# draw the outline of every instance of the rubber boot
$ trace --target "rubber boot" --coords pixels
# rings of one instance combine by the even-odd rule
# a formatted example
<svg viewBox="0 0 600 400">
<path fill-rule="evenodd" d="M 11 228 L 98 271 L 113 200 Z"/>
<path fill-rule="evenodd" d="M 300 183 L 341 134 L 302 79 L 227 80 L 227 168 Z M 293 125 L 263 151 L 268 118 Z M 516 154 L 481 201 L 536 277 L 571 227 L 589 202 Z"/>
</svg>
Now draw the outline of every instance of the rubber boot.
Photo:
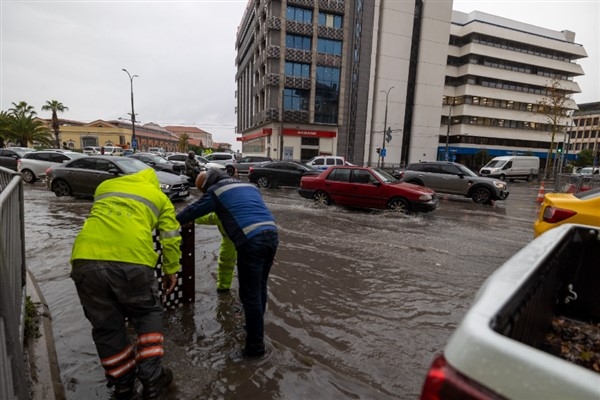
<svg viewBox="0 0 600 400">
<path fill-rule="evenodd" d="M 148 383 L 144 384 L 143 389 L 142 396 L 143 394 L 143 400 L 162 400 L 166 399 L 167 390 L 173 380 L 173 375 L 172 371 L 168 368 L 163 368 L 163 371 L 159 379 L 153 382 Z"/>
</svg>

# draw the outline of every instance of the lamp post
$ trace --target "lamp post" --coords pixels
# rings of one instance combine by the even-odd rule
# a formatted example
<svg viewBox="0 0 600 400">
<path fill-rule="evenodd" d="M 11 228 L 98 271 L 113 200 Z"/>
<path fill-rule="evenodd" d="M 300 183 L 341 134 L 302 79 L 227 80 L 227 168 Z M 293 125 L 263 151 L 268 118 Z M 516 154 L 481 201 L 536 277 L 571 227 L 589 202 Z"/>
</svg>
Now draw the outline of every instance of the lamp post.
<svg viewBox="0 0 600 400">
<path fill-rule="evenodd" d="M 136 151 L 137 147 L 137 141 L 135 133 L 135 117 L 134 106 L 133 83 L 133 79 L 140 76 L 136 75 L 131 75 L 124 67 L 122 70 L 127 73 L 128 76 L 130 80 L 131 94 L 131 114 L 132 130 L 132 134 L 131 145 L 133 149 L 134 153 Z"/>
<path fill-rule="evenodd" d="M 449 161 L 449 139 L 452 114 L 452 104 L 449 103 L 449 108 L 447 126 L 446 138 L 445 149 L 445 161 Z"/>
<path fill-rule="evenodd" d="M 380 90 L 382 91 L 379 92 L 386 93 L 386 102 L 384 118 L 384 124 L 383 137 L 381 151 L 380 155 L 381 159 L 381 168 L 385 167 L 384 166 L 384 161 L 386 154 L 386 146 L 385 148 L 386 142 L 387 126 L 388 104 L 388 99 L 390 91 L 395 87 L 391 86 L 387 91 Z"/>
</svg>

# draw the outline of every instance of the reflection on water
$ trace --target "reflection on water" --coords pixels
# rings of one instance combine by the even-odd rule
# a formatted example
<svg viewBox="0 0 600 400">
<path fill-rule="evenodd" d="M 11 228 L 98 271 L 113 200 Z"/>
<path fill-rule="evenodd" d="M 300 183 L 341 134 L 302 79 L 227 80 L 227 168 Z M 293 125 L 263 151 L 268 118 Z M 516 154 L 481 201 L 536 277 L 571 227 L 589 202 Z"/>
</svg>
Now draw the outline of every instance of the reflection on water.
<svg viewBox="0 0 600 400">
<path fill-rule="evenodd" d="M 230 293 L 217 294 L 215 271 L 221 237 L 215 227 L 196 227 L 196 303 L 166 313 L 166 363 L 175 369 L 175 386 L 170 393 L 170 399 L 285 399 L 308 398 L 331 399 L 378 399 L 417 398 L 426 372 L 434 356 L 440 352 L 484 279 L 530 239 L 534 202 L 524 201 L 522 206 L 510 206 L 511 198 L 524 199 L 529 191 L 517 188 L 506 201 L 493 207 L 484 207 L 471 202 L 444 200 L 434 213 L 409 217 L 383 211 L 357 211 L 337 207 L 321 208 L 299 197 L 294 189 L 264 190 L 264 195 L 280 226 L 280 245 L 270 280 L 270 297 L 266 317 L 268 357 L 250 362 L 241 359 L 239 353 L 244 341 L 244 319 L 237 293 L 237 279 Z M 91 201 L 56 197 L 40 188 L 28 186 L 25 193 L 27 260 L 50 306 L 62 379 L 69 399 L 107 399 L 109 394 L 91 337 L 90 326 L 84 316 L 69 275 L 69 260 L 72 243 L 91 206 Z M 481 238 L 493 235 L 493 244 Z M 510 232 L 500 227 L 511 226 Z"/>
</svg>

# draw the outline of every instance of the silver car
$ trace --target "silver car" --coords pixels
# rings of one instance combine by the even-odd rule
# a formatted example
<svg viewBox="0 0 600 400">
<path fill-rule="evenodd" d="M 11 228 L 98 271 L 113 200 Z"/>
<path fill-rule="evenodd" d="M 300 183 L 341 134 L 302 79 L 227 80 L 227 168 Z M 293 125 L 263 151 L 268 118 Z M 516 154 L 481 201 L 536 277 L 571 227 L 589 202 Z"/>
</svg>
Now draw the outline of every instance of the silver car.
<svg viewBox="0 0 600 400">
<path fill-rule="evenodd" d="M 141 161 L 129 157 L 96 156 L 81 158 L 49 168 L 46 174 L 46 183 L 47 189 L 53 192 L 59 197 L 63 196 L 92 197 L 98 185 L 105 180 L 124 175 L 138 172 L 151 167 Z M 185 176 L 155 170 L 162 190 L 171 200 L 181 199 L 189 196 L 189 184 Z"/>
<path fill-rule="evenodd" d="M 503 200 L 507 198 L 509 194 L 506 182 L 496 179 L 479 176 L 465 166 L 459 163 L 442 161 L 433 161 L 408 164 L 404 171 L 394 171 L 393 176 L 402 181 L 428 187 L 436 192 L 464 196 L 471 199 L 475 202 L 481 204 L 488 204 L 496 200 Z"/>
</svg>

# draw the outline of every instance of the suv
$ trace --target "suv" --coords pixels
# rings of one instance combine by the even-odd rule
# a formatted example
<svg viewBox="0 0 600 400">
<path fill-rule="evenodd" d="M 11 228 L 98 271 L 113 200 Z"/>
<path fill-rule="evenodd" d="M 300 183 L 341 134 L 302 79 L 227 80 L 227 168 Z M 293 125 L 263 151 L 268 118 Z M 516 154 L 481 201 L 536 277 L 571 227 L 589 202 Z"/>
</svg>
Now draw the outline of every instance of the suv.
<svg viewBox="0 0 600 400">
<path fill-rule="evenodd" d="M 408 164 L 405 170 L 401 171 L 394 171 L 393 175 L 398 179 L 405 182 L 426 186 L 437 192 L 464 196 L 468 198 L 472 198 L 474 202 L 481 204 L 489 204 L 495 200 L 503 200 L 507 198 L 509 194 L 506 182 L 499 180 L 479 176 L 465 166 L 459 163 L 442 161 L 435 161 L 433 162 L 421 162 Z"/>
<path fill-rule="evenodd" d="M 45 179 L 46 170 L 51 167 L 76 158 L 88 157 L 88 155 L 77 152 L 67 151 L 43 150 L 41 151 L 35 151 L 26 153 L 17 163 L 17 171 L 21 174 L 24 181 L 28 183 L 33 183 L 38 179 Z"/>
<path fill-rule="evenodd" d="M 20 160 L 23 156 L 29 152 L 33 151 L 33 149 L 15 148 L 5 148 L 7 149 L 0 148 L 0 167 L 2 167 L 17 171 L 18 160 Z"/>
<path fill-rule="evenodd" d="M 236 159 L 234 154 L 233 153 L 221 152 L 216 152 L 206 155 L 204 155 L 204 159 L 205 158 L 211 162 L 212 162 L 224 165 L 232 164 L 236 164 L 237 163 L 237 159 Z"/>
<path fill-rule="evenodd" d="M 325 170 L 331 166 L 338 165 L 345 165 L 344 158 L 339 156 L 316 156 L 307 161 L 305 164 L 317 170 L 321 171 Z"/>
</svg>

